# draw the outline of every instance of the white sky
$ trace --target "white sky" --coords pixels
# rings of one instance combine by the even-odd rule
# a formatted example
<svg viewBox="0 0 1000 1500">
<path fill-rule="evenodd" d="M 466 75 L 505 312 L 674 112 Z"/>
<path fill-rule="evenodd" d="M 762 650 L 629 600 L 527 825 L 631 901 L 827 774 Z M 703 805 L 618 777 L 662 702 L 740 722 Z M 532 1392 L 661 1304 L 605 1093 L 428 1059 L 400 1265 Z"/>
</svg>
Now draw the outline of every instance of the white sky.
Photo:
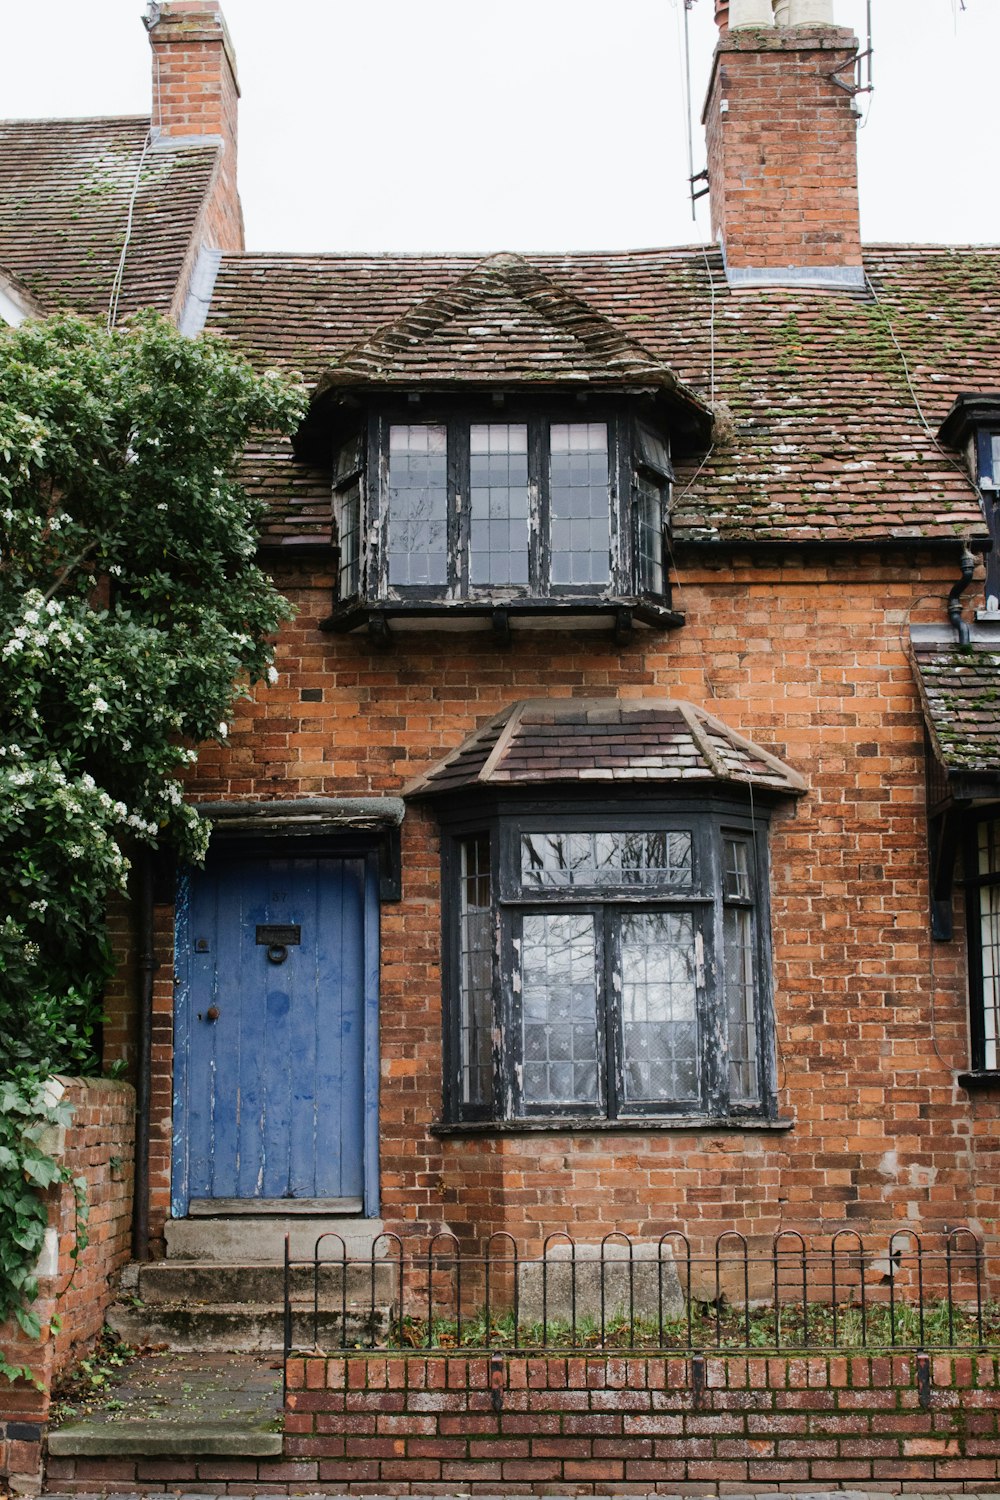
<svg viewBox="0 0 1000 1500">
<path fill-rule="evenodd" d="M 707 203 L 693 225 L 688 203 L 682 36 L 684 0 L 224 0 L 241 80 L 240 177 L 249 248 L 261 250 L 554 250 L 683 244 L 708 238 Z M 1000 40 L 1000 0 L 873 0 L 876 90 L 860 140 L 862 231 L 866 241 L 999 242 L 996 101 Z M 0 115 L 13 118 L 149 112 L 149 57 L 141 0 L 0 0 Z M 695 171 L 704 165 L 700 112 L 715 35 L 712 0 L 696 0 L 689 14 L 695 121 Z M 865 0 L 835 0 L 838 23 L 865 29 Z"/>
</svg>

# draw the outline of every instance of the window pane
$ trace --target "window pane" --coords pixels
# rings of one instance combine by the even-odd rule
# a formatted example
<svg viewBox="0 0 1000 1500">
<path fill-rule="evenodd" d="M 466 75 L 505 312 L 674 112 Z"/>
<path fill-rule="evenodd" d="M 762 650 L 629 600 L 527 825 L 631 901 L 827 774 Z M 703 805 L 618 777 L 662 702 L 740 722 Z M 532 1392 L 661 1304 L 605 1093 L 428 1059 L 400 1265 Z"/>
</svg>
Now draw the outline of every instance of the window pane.
<svg viewBox="0 0 1000 1500">
<path fill-rule="evenodd" d="M 527 426 L 523 424 L 473 424 L 470 429 L 470 579 L 472 584 L 497 584 L 522 585 L 528 582 L 529 511 Z"/>
<path fill-rule="evenodd" d="M 755 1006 L 753 915 L 748 907 L 727 906 L 724 913 L 724 992 L 729 1044 L 730 1097 L 736 1103 L 756 1102 L 759 1097 L 758 1049 Z M 753 897 L 752 846 L 746 839 L 723 839 L 723 896 L 725 901 L 749 901 Z"/>
<path fill-rule="evenodd" d="M 607 426 L 603 423 L 551 424 L 550 437 L 551 575 L 553 584 L 574 584 L 607 583 L 610 576 L 610 505 Z"/>
<path fill-rule="evenodd" d="M 630 1102 L 667 1102 L 696 1101 L 699 1097 L 696 965 L 694 917 L 688 912 L 623 915 L 621 919 L 621 985 L 625 1099 Z"/>
<path fill-rule="evenodd" d="M 447 559 L 447 440 L 445 427 L 424 425 L 390 426 L 389 457 L 389 583 L 395 585 L 442 585 L 448 582 Z"/>
<path fill-rule="evenodd" d="M 752 886 L 749 843 L 743 840 L 725 839 L 724 844 L 724 871 L 723 892 L 726 899 L 751 899 L 753 893 Z"/>
<path fill-rule="evenodd" d="M 334 512 L 340 551 L 339 580 L 339 598 L 350 598 L 359 592 L 360 582 L 361 498 L 360 485 L 357 481 L 346 490 L 334 495 Z"/>
<path fill-rule="evenodd" d="M 664 590 L 663 541 L 663 489 L 643 474 L 637 477 L 639 585 L 641 589 L 661 596 Z"/>
<path fill-rule="evenodd" d="M 584 914 L 527 914 L 523 919 L 521 965 L 522 995 L 522 1091 L 525 1104 L 592 1104 L 598 1101 L 597 989 L 594 917 Z"/>
<path fill-rule="evenodd" d="M 640 423 L 638 430 L 638 440 L 639 454 L 646 465 L 667 478 L 673 477 L 667 445 L 662 437 Z"/>
<path fill-rule="evenodd" d="M 692 837 L 689 832 L 610 832 L 537 833 L 521 836 L 521 873 L 523 885 L 531 889 L 608 886 L 654 886 L 682 890 L 691 888 L 693 882 Z"/>
<path fill-rule="evenodd" d="M 759 1097 L 754 989 L 752 926 L 752 915 L 749 909 L 733 907 L 724 911 L 724 959 L 730 1066 L 730 1092 L 733 1102 L 755 1102 Z"/>
<path fill-rule="evenodd" d="M 994 1070 L 1000 1066 L 1000 884 L 982 887 L 979 892 L 979 909 L 982 975 L 983 1021 L 983 1047 L 982 1068 Z M 979 824 L 979 875 L 1000 875 L 1000 821 Z"/>
<path fill-rule="evenodd" d="M 460 922 L 461 963 L 460 1042 L 461 1099 L 464 1103 L 488 1104 L 492 1101 L 493 1083 L 492 1048 L 492 970 L 490 849 L 488 836 L 483 835 L 463 841 L 461 847 L 461 889 Z"/>
</svg>

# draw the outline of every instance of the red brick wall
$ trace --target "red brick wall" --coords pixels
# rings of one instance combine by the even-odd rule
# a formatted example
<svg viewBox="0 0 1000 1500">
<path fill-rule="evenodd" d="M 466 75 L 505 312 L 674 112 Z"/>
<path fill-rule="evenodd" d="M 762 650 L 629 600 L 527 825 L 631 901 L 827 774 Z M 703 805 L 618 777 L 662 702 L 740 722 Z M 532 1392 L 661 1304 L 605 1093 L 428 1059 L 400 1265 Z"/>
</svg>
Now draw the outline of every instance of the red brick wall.
<svg viewBox="0 0 1000 1500">
<path fill-rule="evenodd" d="M 689 622 L 675 633 L 644 635 L 623 649 L 604 634 L 525 634 L 505 650 L 488 635 L 401 634 L 387 650 L 317 629 L 329 606 L 328 579 L 309 589 L 292 572 L 280 579 L 300 610 L 278 645 L 279 683 L 238 707 L 226 744 L 206 746 L 191 790 L 199 797 L 233 799 L 398 792 L 408 778 L 457 744 L 474 726 L 517 698 L 549 695 L 677 696 L 698 703 L 788 760 L 809 782 L 809 795 L 775 816 L 771 831 L 771 892 L 780 1113 L 795 1123 L 789 1132 L 653 1130 L 439 1138 L 431 1129 L 442 1111 L 439 858 L 436 824 L 429 810 L 410 809 L 403 827 L 403 901 L 383 907 L 381 983 L 381 1171 L 383 1214 L 390 1226 L 422 1233 L 445 1224 L 467 1240 L 506 1227 L 523 1243 L 561 1226 L 586 1239 L 619 1227 L 647 1238 L 680 1227 L 703 1241 L 730 1227 L 767 1237 L 782 1226 L 824 1235 L 846 1222 L 862 1230 L 978 1224 L 988 1236 L 996 1233 L 1000 1145 L 989 1095 L 975 1099 L 956 1087 L 953 1072 L 967 1066 L 967 986 L 960 911 L 954 944 L 930 944 L 922 718 L 903 643 L 909 618 L 940 617 L 955 568 L 889 557 L 875 567 L 858 561 L 807 567 L 772 562 L 683 571 L 677 600 Z M 163 908 L 154 1051 L 155 1222 L 165 1213 L 170 1134 L 170 912 Z M 323 690 L 322 702 L 302 702 L 304 688 Z"/>
<path fill-rule="evenodd" d="M 827 76 L 856 55 L 857 43 L 848 30 L 780 29 L 776 31 L 727 31 L 720 39 L 705 113 L 713 232 L 723 243 L 728 267 L 862 266 L 857 175 L 856 126 L 851 97 Z"/>
<path fill-rule="evenodd" d="M 284 1454 L 282 1460 L 136 1459 L 52 1460 L 48 1485 L 61 1491 L 194 1489 L 233 1493 L 295 1493 L 648 1494 L 654 1491 L 712 1494 L 752 1488 L 826 1491 L 841 1488 L 956 1491 L 990 1488 L 1000 1476 L 1000 1391 L 995 1357 L 929 1359 L 929 1406 L 921 1404 L 915 1356 L 840 1358 L 720 1358 L 703 1360 L 701 1389 L 693 1361 L 680 1358 L 546 1357 L 479 1357 L 400 1355 L 293 1359 L 289 1362 Z"/>
<path fill-rule="evenodd" d="M 105 1079 L 64 1079 L 64 1100 L 74 1111 L 58 1158 L 76 1178 L 85 1178 L 89 1215 L 87 1227 L 89 1243 L 74 1263 L 72 1252 L 76 1247 L 76 1200 L 71 1184 L 61 1184 L 49 1191 L 49 1224 L 59 1237 L 56 1275 L 40 1277 L 40 1296 L 34 1307 L 43 1325 L 43 1341 L 29 1340 L 16 1325 L 0 1326 L 0 1346 L 9 1362 L 29 1366 L 44 1388 L 40 1391 L 26 1383 L 9 1387 L 0 1382 L 0 1481 L 30 1483 L 38 1472 L 41 1436 L 48 1411 L 49 1389 L 54 1376 L 80 1356 L 100 1331 L 113 1291 L 113 1279 L 129 1256 L 131 1236 L 134 1124 L 134 1090 L 126 1083 Z M 61 1320 L 59 1332 L 50 1332 L 51 1319 L 57 1314 Z"/>
<path fill-rule="evenodd" d="M 682 1358 L 542 1357 L 467 1358 L 413 1356 L 292 1359 L 288 1365 L 285 1456 L 301 1469 L 300 1479 L 327 1491 L 441 1485 L 477 1494 L 515 1488 L 522 1492 L 607 1493 L 610 1487 L 634 1493 L 696 1485 L 709 1491 L 721 1485 L 906 1488 L 988 1486 L 1000 1476 L 1000 1388 L 995 1357 L 932 1358 L 929 1407 L 921 1406 L 915 1357 L 710 1358 L 703 1361 L 704 1388 L 698 1391 L 693 1362 Z"/>
</svg>

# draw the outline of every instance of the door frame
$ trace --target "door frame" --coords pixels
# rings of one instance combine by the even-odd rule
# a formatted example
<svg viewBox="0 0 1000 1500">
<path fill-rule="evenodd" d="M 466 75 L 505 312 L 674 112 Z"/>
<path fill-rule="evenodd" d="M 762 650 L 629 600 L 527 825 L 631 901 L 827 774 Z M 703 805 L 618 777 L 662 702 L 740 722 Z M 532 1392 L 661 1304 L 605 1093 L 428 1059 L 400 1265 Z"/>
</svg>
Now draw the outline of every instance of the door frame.
<svg viewBox="0 0 1000 1500">
<path fill-rule="evenodd" d="M 379 1051 L 380 849 L 376 839 L 330 835 L 265 837 L 214 831 L 206 867 L 246 859 L 291 858 L 362 858 L 365 866 L 362 939 L 364 991 L 361 1013 L 363 1032 L 363 1214 L 367 1219 L 379 1216 Z M 190 908 L 191 896 L 191 868 L 185 865 L 178 870 L 175 904 L 171 1148 L 171 1218 L 187 1218 L 190 1198 L 187 1117 L 189 1047 L 192 1040 Z"/>
</svg>

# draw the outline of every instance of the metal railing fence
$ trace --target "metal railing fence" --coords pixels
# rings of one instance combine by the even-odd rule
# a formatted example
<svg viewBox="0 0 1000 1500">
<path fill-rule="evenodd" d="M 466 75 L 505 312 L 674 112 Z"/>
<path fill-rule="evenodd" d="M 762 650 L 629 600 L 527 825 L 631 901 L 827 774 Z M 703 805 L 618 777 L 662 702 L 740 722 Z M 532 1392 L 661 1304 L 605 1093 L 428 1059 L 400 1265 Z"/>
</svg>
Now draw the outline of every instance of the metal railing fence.
<svg viewBox="0 0 1000 1500">
<path fill-rule="evenodd" d="M 688 1236 L 678 1231 L 644 1243 L 614 1231 L 597 1243 L 579 1244 L 564 1232 L 550 1234 L 535 1255 L 522 1255 L 512 1235 L 498 1231 L 473 1252 L 448 1233 L 439 1233 L 420 1251 L 393 1233 L 380 1235 L 367 1258 L 348 1257 L 344 1240 L 335 1233 L 321 1234 L 308 1257 L 293 1257 L 286 1239 L 284 1286 L 285 1351 L 310 1350 L 626 1351 L 661 1351 L 683 1353 L 978 1349 L 1000 1346 L 1000 1261 L 994 1265 L 976 1232 L 961 1226 L 934 1240 L 903 1229 L 876 1248 L 854 1229 L 841 1229 L 819 1248 L 795 1230 L 784 1230 L 762 1244 L 730 1229 L 696 1252 Z"/>
</svg>

